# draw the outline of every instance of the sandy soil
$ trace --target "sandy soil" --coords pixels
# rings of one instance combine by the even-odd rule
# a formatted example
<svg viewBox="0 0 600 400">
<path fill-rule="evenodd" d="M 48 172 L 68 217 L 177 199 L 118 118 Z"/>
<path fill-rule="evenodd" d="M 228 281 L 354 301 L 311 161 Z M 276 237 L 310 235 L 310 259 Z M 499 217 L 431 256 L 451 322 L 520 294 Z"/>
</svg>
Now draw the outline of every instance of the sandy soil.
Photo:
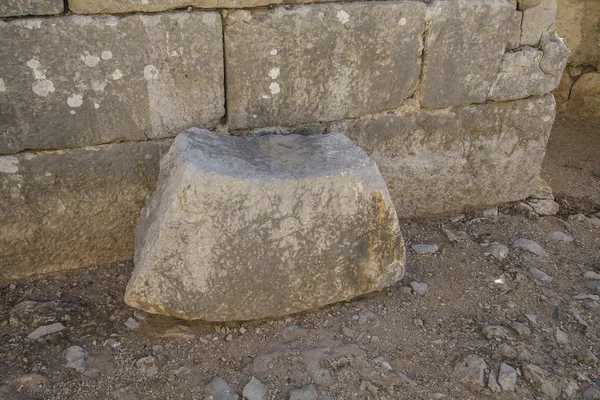
<svg viewBox="0 0 600 400">
<path fill-rule="evenodd" d="M 516 204 L 501 205 L 497 217 L 473 213 L 458 221 L 451 219 L 403 222 L 403 233 L 409 248 L 406 277 L 388 290 L 312 312 L 272 321 L 217 325 L 185 322 L 136 312 L 122 303 L 122 295 L 133 265 L 129 264 L 81 270 L 0 286 L 0 399 L 205 399 L 204 388 L 214 376 L 220 376 L 239 394 L 253 375 L 265 385 L 268 399 L 288 399 L 291 390 L 313 384 L 321 399 L 451 399 L 482 399 L 582 398 L 585 390 L 589 399 L 600 386 L 596 355 L 600 355 L 600 297 L 590 288 L 594 272 L 600 273 L 600 229 L 576 213 L 592 217 L 600 212 L 600 123 L 557 118 L 542 176 L 551 184 L 562 207 L 558 216 L 539 217 Z M 549 254 L 545 258 L 513 247 L 517 238 L 535 239 Z M 26 338 L 37 327 L 60 322 L 66 329 L 34 341 Z M 501 260 L 485 254 L 491 241 L 508 245 L 509 256 Z M 436 243 L 440 250 L 434 255 L 420 255 L 409 249 L 411 244 Z M 78 345 L 86 355 L 76 369 L 67 367 L 67 357 Z M 569 243 L 549 241 L 550 232 L 563 231 L 576 239 Z M 503 363 L 505 371 L 502 392 L 495 392 L 494 379 Z M 411 289 L 411 282 L 428 283 L 429 290 L 420 296 Z M 532 276 L 533 266 L 552 278 L 544 283 Z M 511 382 L 506 365 L 516 369 L 517 383 Z M 131 317 L 140 324 L 134 331 L 124 324 Z"/>
</svg>

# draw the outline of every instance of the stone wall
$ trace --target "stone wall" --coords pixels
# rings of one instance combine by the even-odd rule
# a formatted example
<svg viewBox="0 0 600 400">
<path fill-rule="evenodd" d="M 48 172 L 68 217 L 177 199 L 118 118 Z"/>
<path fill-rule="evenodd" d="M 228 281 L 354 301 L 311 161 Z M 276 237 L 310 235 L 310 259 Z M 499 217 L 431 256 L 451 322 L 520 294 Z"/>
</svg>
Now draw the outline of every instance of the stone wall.
<svg viewBox="0 0 600 400">
<path fill-rule="evenodd" d="M 0 195 L 0 279 L 10 279 L 45 272 L 132 259 L 135 224 L 140 210 L 155 184 L 159 159 L 176 134 L 192 125 L 231 134 L 299 133 L 304 134 L 344 132 L 375 159 L 386 178 L 400 218 L 430 217 L 521 199 L 530 195 L 537 180 L 556 106 L 550 92 L 558 85 L 570 50 L 554 32 L 556 0 L 447 0 L 423 1 L 195 0 L 70 0 L 66 11 L 62 0 L 8 0 L 0 3 Z"/>
<path fill-rule="evenodd" d="M 593 117 L 600 117 L 600 0 L 558 0 L 558 8 L 556 20 L 556 28 L 559 34 L 564 36 L 565 40 L 572 51 L 567 68 L 564 72 L 560 85 L 554 92 L 560 110 L 576 116 Z"/>
</svg>

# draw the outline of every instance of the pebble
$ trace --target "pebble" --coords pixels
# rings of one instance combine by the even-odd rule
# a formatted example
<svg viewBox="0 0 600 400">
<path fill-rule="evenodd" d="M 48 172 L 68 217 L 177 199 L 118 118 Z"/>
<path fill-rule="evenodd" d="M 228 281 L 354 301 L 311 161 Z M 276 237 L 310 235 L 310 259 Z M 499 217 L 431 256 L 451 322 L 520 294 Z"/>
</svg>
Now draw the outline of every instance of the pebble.
<svg viewBox="0 0 600 400">
<path fill-rule="evenodd" d="M 135 310 L 133 313 L 134 317 L 139 320 L 146 320 L 148 319 L 150 315 L 148 312 L 141 310 Z"/>
<path fill-rule="evenodd" d="M 536 183 L 534 190 L 534 193 L 530 196 L 536 199 L 539 199 L 554 200 L 554 196 L 551 188 L 545 180 L 541 179 L 539 179 Z"/>
<path fill-rule="evenodd" d="M 517 371 L 511 366 L 505 363 L 502 363 L 499 370 L 498 379 L 498 383 L 501 387 L 504 392 L 509 392 L 514 391 L 516 386 L 517 380 Z"/>
<path fill-rule="evenodd" d="M 439 249 L 438 245 L 436 244 L 415 244 L 410 247 L 418 254 L 432 254 L 436 253 Z"/>
<path fill-rule="evenodd" d="M 364 308 L 359 314 L 357 320 L 358 318 L 358 323 L 361 325 L 369 324 L 373 324 L 378 322 L 379 318 L 376 314 L 367 308 Z"/>
<path fill-rule="evenodd" d="M 473 354 L 465 355 L 459 360 L 455 366 L 455 376 L 459 382 L 466 384 L 472 384 L 484 387 L 486 386 L 485 379 L 485 372 L 488 367 L 485 361 L 480 357 Z"/>
<path fill-rule="evenodd" d="M 599 390 L 595 388 L 589 388 L 585 390 L 584 389 L 583 396 L 584 400 L 600 400 L 600 390 Z"/>
<path fill-rule="evenodd" d="M 209 399 L 211 395 L 213 400 L 238 400 L 239 396 L 235 392 L 221 377 L 215 376 L 211 381 L 205 388 L 205 393 Z"/>
<path fill-rule="evenodd" d="M 239 333 L 243 335 L 244 334 L 248 331 L 246 328 L 242 327 L 239 329 Z"/>
<path fill-rule="evenodd" d="M 130 317 L 125 321 L 124 325 L 131 330 L 136 330 L 140 328 L 141 326 L 139 322 L 135 319 L 131 317 Z"/>
<path fill-rule="evenodd" d="M 262 382 L 253 376 L 246 386 L 244 388 L 242 392 L 243 397 L 248 400 L 264 400 L 266 397 L 266 390 Z"/>
<path fill-rule="evenodd" d="M 586 349 L 579 350 L 579 351 L 575 353 L 575 359 L 581 364 L 592 365 L 596 365 L 598 360 L 596 356 L 590 350 L 586 348 Z"/>
<path fill-rule="evenodd" d="M 350 328 L 346 327 L 343 327 L 342 330 L 342 334 L 348 338 L 352 339 L 356 337 L 356 334 L 354 330 Z"/>
<path fill-rule="evenodd" d="M 67 359 L 66 367 L 74 369 L 78 372 L 82 373 L 85 372 L 86 364 L 85 358 L 87 353 L 84 349 L 79 346 L 72 346 L 67 349 L 65 358 Z"/>
<path fill-rule="evenodd" d="M 517 322 L 513 322 L 510 326 L 512 329 L 516 331 L 519 336 L 527 337 L 531 336 L 531 331 L 529 327 L 528 327 L 524 324 Z"/>
<path fill-rule="evenodd" d="M 569 340 L 568 335 L 563 331 L 558 328 L 557 327 L 555 335 L 557 342 L 561 343 L 562 344 L 568 344 Z"/>
<path fill-rule="evenodd" d="M 225 336 L 225 340 L 229 342 L 231 342 L 233 340 L 233 336 L 230 332 L 230 334 L 228 334 Z"/>
<path fill-rule="evenodd" d="M 498 243 L 499 242 L 493 242 L 488 245 L 484 245 L 489 249 L 483 254 L 487 255 L 491 255 L 495 258 L 499 260 L 501 260 L 505 258 L 509 255 L 509 249 L 506 245 Z"/>
<path fill-rule="evenodd" d="M 53 323 L 53 324 L 42 326 L 38 328 L 32 332 L 27 336 L 27 339 L 34 341 L 42 337 L 52 334 L 57 333 L 65 329 L 65 326 L 60 323 Z"/>
<path fill-rule="evenodd" d="M 506 339 L 508 335 L 507 329 L 502 326 L 498 325 L 489 325 L 482 328 L 482 335 L 486 338 L 490 340 L 495 339 Z"/>
<path fill-rule="evenodd" d="M 414 292 L 419 295 L 424 295 L 429 291 L 429 287 L 427 283 L 425 283 L 413 281 L 410 284 Z"/>
<path fill-rule="evenodd" d="M 585 285 L 588 289 L 595 291 L 595 292 L 600 294 L 600 280 L 589 280 L 591 281 L 587 281 Z"/>
<path fill-rule="evenodd" d="M 548 240 L 552 242 L 560 242 L 567 243 L 575 241 L 574 237 L 564 232 L 560 231 L 554 231 L 548 236 Z"/>
<path fill-rule="evenodd" d="M 600 228 L 600 218 L 596 217 L 591 217 L 587 219 L 590 225 L 596 228 Z"/>
<path fill-rule="evenodd" d="M 14 284 L 10 284 L 9 286 L 10 290 L 14 290 L 16 289 L 16 285 Z"/>
<path fill-rule="evenodd" d="M 535 241 L 528 239 L 523 238 L 519 238 L 513 243 L 514 247 L 519 248 L 523 250 L 542 257 L 547 257 L 548 254 L 543 248 L 540 244 Z"/>
<path fill-rule="evenodd" d="M 470 240 L 468 235 L 467 232 L 463 231 L 453 231 L 446 229 L 442 229 L 442 230 L 445 234 L 450 242 L 454 243 L 461 242 L 465 242 Z"/>
<path fill-rule="evenodd" d="M 559 204 L 552 200 L 535 199 L 528 202 L 528 205 L 531 206 L 538 215 L 547 216 L 553 215 L 557 214 L 560 208 Z"/>
<path fill-rule="evenodd" d="M 490 390 L 494 393 L 498 393 L 502 391 L 502 389 L 498 383 L 498 382 L 495 375 L 491 372 L 490 373 L 488 379 L 488 383 L 487 385 Z"/>
<path fill-rule="evenodd" d="M 318 395 L 315 389 L 312 385 L 299 389 L 291 390 L 289 400 L 318 400 Z"/>
<path fill-rule="evenodd" d="M 600 274 L 594 271 L 586 271 L 584 274 L 584 278 L 590 280 L 600 280 Z"/>
<path fill-rule="evenodd" d="M 535 267 L 530 267 L 528 271 L 535 281 L 539 283 L 543 283 L 552 282 L 553 278 L 544 272 L 539 269 Z"/>
<path fill-rule="evenodd" d="M 575 296 L 574 294 L 573 299 L 578 300 L 587 300 L 587 299 L 595 301 L 600 301 L 600 296 L 598 295 L 594 295 L 582 293 L 576 295 Z"/>
<path fill-rule="evenodd" d="M 467 217 L 463 214 L 460 214 L 450 218 L 450 221 L 454 223 L 460 222 L 461 221 L 465 219 Z"/>
</svg>

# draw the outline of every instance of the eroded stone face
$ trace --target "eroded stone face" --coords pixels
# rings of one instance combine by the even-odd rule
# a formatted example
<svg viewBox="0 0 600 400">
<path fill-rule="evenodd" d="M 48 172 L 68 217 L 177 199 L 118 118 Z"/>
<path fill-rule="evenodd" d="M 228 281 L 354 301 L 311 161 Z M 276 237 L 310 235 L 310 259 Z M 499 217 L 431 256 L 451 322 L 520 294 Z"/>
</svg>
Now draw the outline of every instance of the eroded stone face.
<svg viewBox="0 0 600 400">
<path fill-rule="evenodd" d="M 426 34 L 423 74 L 419 95 L 424 108 L 441 108 L 485 102 L 506 48 L 511 38 L 511 28 L 516 29 L 514 22 L 515 14 L 515 6 L 504 0 L 479 1 L 458 0 L 454 1 L 435 1 L 427 7 L 428 30 Z"/>
<path fill-rule="evenodd" d="M 314 308 L 387 287 L 402 277 L 404 270 L 404 247 L 396 215 L 385 184 L 373 160 L 342 135 L 237 137 L 216 135 L 206 131 L 195 129 L 180 134 L 162 161 L 158 187 L 149 204 L 142 213 L 136 237 L 135 269 L 125 294 L 126 304 L 154 313 L 166 314 L 188 319 L 201 319 L 213 321 L 246 320 L 280 316 Z"/>
<path fill-rule="evenodd" d="M 113 13 L 121 13 L 138 11 L 149 12 L 154 12 L 180 8 L 191 6 L 201 8 L 225 8 L 254 7 L 272 4 L 279 4 L 283 2 L 282 0 L 157 0 L 147 0 L 143 1 L 137 0 L 69 0 L 69 7 L 72 12 L 82 14 Z"/>
<path fill-rule="evenodd" d="M 271 126 L 291 126 L 302 123 L 331 121 L 342 118 L 353 117 L 395 108 L 414 91 L 420 72 L 420 58 L 424 25 L 425 4 L 418 2 L 366 2 L 301 6 L 288 9 L 281 7 L 272 10 L 240 11 L 229 14 L 225 27 L 228 115 L 231 128 L 238 129 Z"/>
<path fill-rule="evenodd" d="M 0 17 L 31 16 L 50 15 L 59 14 L 64 11 L 64 4 L 63 0 L 2 0 L 0 3 Z"/>
<path fill-rule="evenodd" d="M 41 153 L 23 153 L 18 155 L 0 156 L 0 280 L 19 278 L 66 269 L 95 265 L 104 265 L 133 258 L 134 234 L 139 212 L 156 183 L 160 154 L 168 149 L 169 143 L 148 142 L 116 144 L 100 147 Z"/>
<path fill-rule="evenodd" d="M 332 125 L 331 131 L 343 132 L 375 159 L 388 184 L 392 198 L 401 218 L 433 216 L 460 212 L 468 208 L 482 207 L 525 198 L 532 193 L 539 176 L 547 142 L 554 119 L 555 103 L 551 95 L 510 102 L 475 105 L 436 111 L 411 110 L 395 114 L 382 114 L 357 120 L 343 121 Z"/>
<path fill-rule="evenodd" d="M 173 137 L 183 129 L 193 126 L 213 127 L 224 113 L 222 31 L 220 14 L 196 12 L 158 15 L 133 15 L 121 18 L 80 16 L 38 19 L 21 19 L 0 23 L 0 47 L 3 52 L 0 64 L 0 154 L 14 153 L 27 149 L 51 149 L 77 147 L 124 140 L 137 141 L 156 138 Z"/>
<path fill-rule="evenodd" d="M 539 44 L 543 34 L 546 32 L 554 31 L 557 8 L 557 0 L 542 0 L 536 5 L 526 9 L 523 13 L 521 45 L 536 46 Z"/>
</svg>

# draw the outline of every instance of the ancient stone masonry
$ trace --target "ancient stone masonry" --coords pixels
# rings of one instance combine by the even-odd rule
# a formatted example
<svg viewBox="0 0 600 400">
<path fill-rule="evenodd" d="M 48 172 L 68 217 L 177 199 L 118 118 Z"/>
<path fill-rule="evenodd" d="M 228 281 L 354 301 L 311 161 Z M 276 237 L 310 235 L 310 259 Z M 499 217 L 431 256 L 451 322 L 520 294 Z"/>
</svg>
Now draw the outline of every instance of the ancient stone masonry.
<svg viewBox="0 0 600 400">
<path fill-rule="evenodd" d="M 555 16 L 562 13 L 555 0 L 312 1 L 308 0 L 76 0 L 64 1 L 14 0 L 0 3 L 0 197 L 0 276 L 8 278 L 133 258 L 134 227 L 140 211 L 156 182 L 159 158 L 176 135 L 192 126 L 237 135 L 345 133 L 378 162 L 400 218 L 428 217 L 525 198 L 531 194 L 540 169 L 555 110 L 554 100 L 548 93 L 558 86 L 570 50 L 555 32 Z M 590 85 L 600 86 L 597 71 L 582 70 L 584 87 L 568 87 L 572 101 L 577 94 L 582 105 L 595 102 Z M 582 45 L 575 46 L 574 57 L 583 57 Z"/>
</svg>

